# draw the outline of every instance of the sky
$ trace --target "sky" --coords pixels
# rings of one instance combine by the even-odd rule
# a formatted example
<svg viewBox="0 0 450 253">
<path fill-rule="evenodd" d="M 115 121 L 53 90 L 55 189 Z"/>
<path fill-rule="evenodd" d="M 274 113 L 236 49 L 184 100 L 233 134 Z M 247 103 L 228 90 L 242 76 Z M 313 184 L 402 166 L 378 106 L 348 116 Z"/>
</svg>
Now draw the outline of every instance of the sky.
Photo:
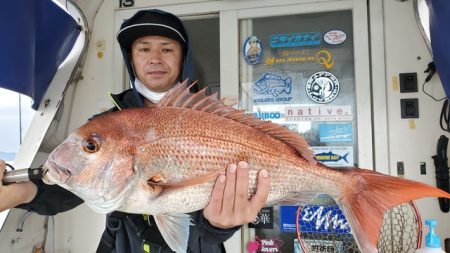
<svg viewBox="0 0 450 253">
<path fill-rule="evenodd" d="M 20 143 L 19 118 L 19 94 L 2 88 L 0 88 L 0 152 L 17 152 Z M 35 111 L 31 109 L 32 101 L 28 96 L 21 95 L 21 99 L 22 123 L 22 139 L 31 122 L 33 116 Z"/>
</svg>

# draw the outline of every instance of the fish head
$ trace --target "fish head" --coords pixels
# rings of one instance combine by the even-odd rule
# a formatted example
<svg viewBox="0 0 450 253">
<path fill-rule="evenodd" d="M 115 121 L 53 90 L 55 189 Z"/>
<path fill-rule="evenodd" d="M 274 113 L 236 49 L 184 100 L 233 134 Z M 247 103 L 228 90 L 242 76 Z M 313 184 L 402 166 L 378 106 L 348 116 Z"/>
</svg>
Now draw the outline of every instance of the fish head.
<svg viewBox="0 0 450 253">
<path fill-rule="evenodd" d="M 123 204 L 128 193 L 138 181 L 138 176 L 133 166 L 136 141 L 129 132 L 127 127 L 127 123 L 119 123 L 120 119 L 110 117 L 106 115 L 108 117 L 100 117 L 92 120 L 81 127 L 67 137 L 49 156 L 43 167 L 44 171 L 44 182 L 48 184 L 57 184 L 66 189 L 72 192 L 81 198 L 92 208 L 97 212 L 106 213 L 115 210 Z"/>
<path fill-rule="evenodd" d="M 266 81 L 262 80 L 260 80 L 256 82 L 253 87 L 254 92 L 258 94 L 262 94 L 263 93 L 269 89 L 269 87 Z"/>
</svg>

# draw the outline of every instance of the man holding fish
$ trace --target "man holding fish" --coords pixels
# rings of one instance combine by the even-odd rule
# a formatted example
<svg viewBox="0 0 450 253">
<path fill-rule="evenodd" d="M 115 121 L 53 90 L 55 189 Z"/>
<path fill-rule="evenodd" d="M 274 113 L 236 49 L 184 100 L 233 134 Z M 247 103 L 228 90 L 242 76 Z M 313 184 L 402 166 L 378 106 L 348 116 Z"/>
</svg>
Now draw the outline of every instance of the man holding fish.
<svg viewBox="0 0 450 253">
<path fill-rule="evenodd" d="M 189 43 L 186 31 L 181 22 L 175 15 L 158 10 L 145 10 L 139 12 L 123 23 L 117 36 L 130 77 L 132 88 L 112 97 L 115 107 L 109 111 L 118 111 L 126 108 L 143 107 L 151 107 L 158 103 L 168 91 L 185 84 L 180 82 L 191 77 L 191 63 Z M 223 242 L 229 238 L 244 224 L 252 221 L 266 202 L 270 186 L 267 170 L 261 170 L 258 175 L 257 192 L 248 200 L 249 171 L 247 163 L 242 161 L 237 164 L 230 164 L 225 172 L 219 173 L 208 204 L 205 209 L 190 214 L 189 238 L 186 252 L 205 253 L 225 252 Z M 152 252 L 166 253 L 173 252 L 169 246 L 177 243 L 166 242 L 164 231 L 160 232 L 153 216 L 142 214 L 131 214 L 123 212 L 115 212 L 107 214 L 107 227 L 97 250 L 98 253 L 111 252 L 119 253 Z M 44 184 L 41 180 L 0 186 L 0 211 L 15 207 L 31 210 L 44 215 L 51 215 L 71 209 L 84 202 L 76 195 L 58 186 Z M 86 152 L 94 152 L 98 148 L 94 142 L 85 145 Z M 6 167 L 4 161 L 0 160 L 0 180 Z M 163 178 L 153 177 L 148 180 L 157 183 Z M 167 128 L 173 127 L 167 124 Z"/>
</svg>

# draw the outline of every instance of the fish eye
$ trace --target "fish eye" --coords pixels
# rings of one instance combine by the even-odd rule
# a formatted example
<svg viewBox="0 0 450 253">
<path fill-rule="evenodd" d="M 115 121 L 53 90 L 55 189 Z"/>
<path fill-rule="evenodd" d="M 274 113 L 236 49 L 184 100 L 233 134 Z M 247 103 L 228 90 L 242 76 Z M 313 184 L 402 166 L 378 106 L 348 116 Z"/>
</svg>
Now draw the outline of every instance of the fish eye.
<svg viewBox="0 0 450 253">
<path fill-rule="evenodd" d="M 90 139 L 85 142 L 83 146 L 83 150 L 88 153 L 93 153 L 97 152 L 100 148 L 100 146 L 98 142 L 94 140 Z"/>
</svg>

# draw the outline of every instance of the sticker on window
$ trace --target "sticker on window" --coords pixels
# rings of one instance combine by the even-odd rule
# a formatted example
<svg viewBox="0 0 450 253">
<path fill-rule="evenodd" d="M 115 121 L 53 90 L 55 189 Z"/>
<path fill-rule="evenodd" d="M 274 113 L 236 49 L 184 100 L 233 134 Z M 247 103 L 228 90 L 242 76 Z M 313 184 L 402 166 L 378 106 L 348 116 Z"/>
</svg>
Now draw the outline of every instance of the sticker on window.
<svg viewBox="0 0 450 253">
<path fill-rule="evenodd" d="M 243 49 L 243 54 L 246 62 L 248 63 L 246 64 L 254 65 L 260 63 L 261 57 L 262 59 L 263 48 L 260 39 L 256 36 L 251 36 L 246 39 Z"/>
</svg>

